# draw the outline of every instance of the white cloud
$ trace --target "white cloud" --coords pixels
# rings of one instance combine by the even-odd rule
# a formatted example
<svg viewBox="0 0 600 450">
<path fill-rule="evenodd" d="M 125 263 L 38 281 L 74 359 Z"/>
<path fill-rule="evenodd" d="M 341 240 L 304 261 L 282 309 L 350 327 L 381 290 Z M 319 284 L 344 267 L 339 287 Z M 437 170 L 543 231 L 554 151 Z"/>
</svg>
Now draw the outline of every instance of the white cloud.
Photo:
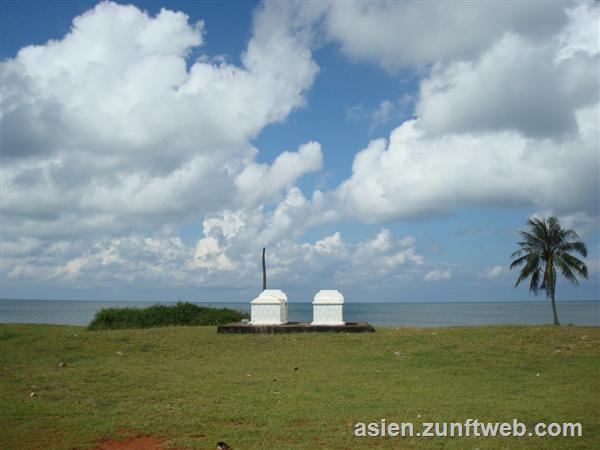
<svg viewBox="0 0 600 450">
<path fill-rule="evenodd" d="M 370 223 L 451 213 L 462 208 L 528 206 L 554 210 L 561 214 L 583 213 L 594 217 L 598 216 L 600 161 L 598 123 L 598 61 L 600 50 L 574 32 L 579 22 L 586 28 L 591 17 L 598 18 L 598 8 L 584 3 L 569 13 L 570 22 L 562 32 L 546 42 L 531 41 L 514 34 L 506 35 L 474 62 L 458 62 L 437 68 L 423 81 L 418 105 L 419 117 L 405 122 L 391 133 L 389 142 L 383 139 L 374 140 L 354 158 L 352 176 L 341 184 L 333 195 L 328 196 L 332 208 Z"/>
<path fill-rule="evenodd" d="M 369 117 L 369 113 L 363 104 L 357 104 L 355 105 L 350 105 L 345 108 L 345 115 L 347 120 L 360 121 L 364 120 Z"/>
<path fill-rule="evenodd" d="M 187 248 L 179 237 L 170 237 L 166 236 L 148 237 L 134 234 L 126 237 L 85 242 L 62 241 L 45 245 L 38 254 L 25 257 L 4 259 L 9 278 L 23 278 L 45 283 L 52 282 L 60 283 L 64 282 L 75 287 L 94 287 L 110 281 L 141 282 L 156 286 L 163 284 L 171 285 L 183 279 L 186 265 L 193 263 L 193 249 Z"/>
<path fill-rule="evenodd" d="M 327 236 L 322 239 L 317 241 L 312 248 L 317 254 L 331 254 L 335 252 L 339 252 L 344 250 L 345 245 L 343 241 L 339 232 L 335 232 L 333 235 Z"/>
<path fill-rule="evenodd" d="M 565 57 L 565 45 L 556 45 L 533 43 L 517 35 L 508 34 L 477 60 L 435 67 L 429 78 L 422 81 L 420 98 L 416 110 L 421 119 L 419 125 L 430 134 L 442 135 L 447 133 L 504 130 L 515 130 L 532 137 L 548 137 L 576 132 L 576 110 L 597 103 L 599 96 L 600 77 L 597 70 L 600 62 L 597 47 L 594 52 L 579 51 L 569 57 Z"/>
<path fill-rule="evenodd" d="M 243 200 L 243 205 L 272 199 L 278 195 L 284 188 L 288 188 L 306 173 L 320 171 L 323 163 L 323 157 L 320 144 L 316 142 L 310 142 L 300 146 L 297 152 L 284 152 L 277 157 L 271 166 L 265 164 L 249 163 L 235 179 L 235 184 Z"/>
<path fill-rule="evenodd" d="M 422 66 L 436 62 L 473 58 L 508 31 L 519 33 L 530 39 L 543 41 L 567 22 L 563 2 L 461 2 L 452 4 L 441 2 L 371 2 L 347 1 L 343 2 L 332 2 L 325 7 L 321 4 L 309 3 L 305 8 L 318 9 L 324 14 L 325 30 L 327 37 L 339 43 L 343 52 L 354 59 L 376 63 L 387 70 L 394 71 L 403 66 Z"/>
<path fill-rule="evenodd" d="M 113 285 L 140 283 L 149 288 L 160 286 L 176 286 L 231 287 L 231 277 L 234 272 L 236 289 L 254 289 L 259 278 L 260 248 L 267 246 L 267 271 L 270 286 L 279 285 L 288 288 L 312 289 L 316 286 L 332 286 L 344 288 L 370 283 L 383 283 L 387 277 L 403 275 L 414 277 L 414 270 L 422 266 L 423 258 L 417 251 L 414 237 L 408 236 L 398 239 L 388 229 L 383 229 L 373 237 L 356 243 L 346 242 L 338 231 L 315 241 L 298 243 L 296 224 L 279 216 L 295 217 L 305 213 L 310 204 L 296 187 L 271 212 L 265 212 L 262 207 L 234 211 L 226 210 L 206 218 L 203 224 L 203 236 L 193 245 L 186 244 L 178 236 L 160 235 L 149 237 L 138 234 L 86 243 L 65 242 L 52 249 L 47 247 L 37 256 L 4 259 L 10 277 L 47 283 L 66 283 L 73 287 L 91 287 L 109 283 Z"/>
<path fill-rule="evenodd" d="M 372 283 L 382 282 L 387 277 L 393 279 L 400 274 L 407 274 L 411 276 L 414 268 L 420 266 L 423 262 L 422 256 L 418 254 L 414 245 L 407 246 L 405 240 L 395 238 L 389 230 L 383 228 L 377 235 L 372 238 L 354 244 L 344 241 L 340 233 L 336 232 L 313 243 L 296 244 L 289 242 L 278 245 L 275 251 L 277 255 L 282 255 L 281 260 L 287 262 L 284 272 L 286 279 L 297 285 L 312 280 L 332 286 L 358 286 L 365 282 Z"/>
<path fill-rule="evenodd" d="M 240 212 L 235 212 L 226 210 L 219 216 L 214 216 L 206 218 L 203 222 L 203 234 L 207 236 L 211 234 L 216 229 L 221 234 L 227 239 L 235 237 L 244 225 Z"/>
<path fill-rule="evenodd" d="M 432 270 L 426 273 L 424 277 L 423 278 L 424 281 L 438 281 L 447 280 L 451 278 L 452 274 L 450 269 L 446 269 L 444 270 Z"/>
<path fill-rule="evenodd" d="M 368 286 L 376 290 L 399 279 L 450 280 L 453 271 L 426 266 L 413 236 L 396 237 L 387 228 L 360 242 L 346 241 L 339 231 L 307 240 L 302 233 L 316 225 L 354 219 L 376 223 L 451 213 L 462 208 L 530 206 L 559 214 L 565 225 L 597 227 L 600 162 L 598 126 L 598 7 L 590 3 L 573 4 L 529 2 L 448 4 L 431 2 L 356 2 L 320 3 L 267 1 L 256 7 L 251 38 L 238 66 L 221 57 L 189 57 L 204 41 L 204 23 L 190 24 L 186 15 L 165 10 L 153 17 L 135 7 L 105 2 L 75 20 L 72 31 L 62 39 L 22 49 L 16 57 L 2 62 L 3 175 L 1 180 L 3 225 L 2 271 L 10 277 L 80 287 L 134 282 L 146 286 L 219 286 L 243 288 L 258 285 L 260 247 L 267 246 L 269 280 L 281 285 L 337 287 Z M 348 116 L 371 122 L 371 129 L 398 120 L 414 102 L 418 116 L 398 126 L 387 139 L 375 139 L 355 156 L 351 176 L 331 192 L 316 191 L 307 197 L 297 186 L 304 175 L 322 170 L 323 152 L 319 143 L 308 140 L 295 151 L 281 153 L 272 163 L 259 163 L 252 141 L 268 124 L 281 121 L 302 105 L 318 70 L 310 49 L 328 41 L 337 42 L 345 54 L 356 60 L 374 63 L 391 72 L 411 66 L 422 79 L 419 98 L 373 99 L 348 110 Z M 199 236 L 183 241 L 175 227 L 204 216 Z M 504 269 L 496 265 L 483 274 L 498 277 Z"/>
<path fill-rule="evenodd" d="M 218 240 L 214 237 L 208 236 L 198 241 L 196 246 L 193 265 L 203 268 L 230 271 L 235 269 L 235 265 L 220 248 Z"/>
<path fill-rule="evenodd" d="M 494 279 L 500 277 L 508 272 L 508 270 L 505 266 L 497 265 L 486 270 L 483 275 L 486 278 L 490 279 Z"/>
<path fill-rule="evenodd" d="M 355 215 L 367 222 L 416 217 L 452 212 L 460 208 L 475 206 L 484 207 L 518 205 L 552 206 L 563 211 L 591 208 L 597 205 L 598 161 L 597 136 L 582 136 L 563 142 L 528 140 L 513 132 L 453 135 L 429 138 L 417 126 L 417 121 L 408 121 L 392 132 L 389 143 L 381 139 L 372 141 L 367 148 L 358 153 L 354 161 L 352 176 L 340 185 L 335 194 L 335 203 L 346 208 L 346 214 Z M 597 108 L 582 111 L 580 128 L 585 127 L 588 120 L 595 120 Z"/>
<path fill-rule="evenodd" d="M 374 112 L 372 118 L 372 128 L 379 125 L 387 122 L 391 119 L 395 109 L 395 105 L 391 101 L 386 99 L 381 102 L 378 107 Z"/>
<path fill-rule="evenodd" d="M 578 211 L 573 213 L 557 216 L 562 227 L 575 230 L 580 236 L 583 236 L 598 232 L 600 229 L 600 214 L 593 215 L 583 211 Z M 553 215 L 551 211 L 546 214 L 542 216 L 548 216 Z"/>
<path fill-rule="evenodd" d="M 262 15 L 286 14 L 275 6 L 262 8 L 256 15 L 253 33 L 239 66 L 202 59 L 187 61 L 190 51 L 203 43 L 204 23 L 190 24 L 186 15 L 163 9 L 155 18 L 135 7 L 104 2 L 74 20 L 72 30 L 63 38 L 43 45 L 24 47 L 15 57 L 2 62 L 3 175 L 2 179 L 4 230 L 6 240 L 13 242 L 19 237 L 54 239 L 128 234 L 133 230 L 155 230 L 158 224 L 174 224 L 236 203 L 234 180 L 247 167 L 263 167 L 254 163 L 256 152 L 249 142 L 269 123 L 283 120 L 293 109 L 304 105 L 304 94 L 318 72 L 306 40 L 292 28 L 283 16 L 269 23 L 267 33 Z M 287 170 L 269 194 L 288 187 L 304 173 L 321 167 L 321 154 L 317 144 L 309 144 L 297 154 L 284 153 L 273 164 Z"/>
<path fill-rule="evenodd" d="M 567 25 L 558 36 L 561 47 L 561 54 L 558 59 L 569 58 L 581 52 L 592 54 L 597 53 L 600 45 L 598 34 L 598 30 L 600 17 L 598 7 L 591 2 L 580 2 L 567 9 L 566 13 L 570 20 Z"/>
<path fill-rule="evenodd" d="M 350 121 L 370 123 L 368 131 L 370 135 L 383 126 L 392 123 L 396 123 L 402 119 L 407 117 L 411 117 L 414 109 L 414 98 L 412 94 L 405 93 L 398 100 L 386 99 L 382 100 L 373 107 L 366 107 L 361 103 L 345 107 L 346 119 Z"/>
</svg>

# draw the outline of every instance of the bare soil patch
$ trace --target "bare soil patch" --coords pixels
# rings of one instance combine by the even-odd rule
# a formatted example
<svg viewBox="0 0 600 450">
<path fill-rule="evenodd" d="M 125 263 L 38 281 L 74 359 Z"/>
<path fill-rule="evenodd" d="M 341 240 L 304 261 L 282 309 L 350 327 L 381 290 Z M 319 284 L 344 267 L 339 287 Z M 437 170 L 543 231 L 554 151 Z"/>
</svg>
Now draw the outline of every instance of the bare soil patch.
<svg viewBox="0 0 600 450">
<path fill-rule="evenodd" d="M 150 435 L 136 434 L 119 439 L 111 438 L 102 439 L 95 448 L 95 450 L 164 450 L 165 448 L 163 445 L 166 439 L 160 439 Z"/>
</svg>

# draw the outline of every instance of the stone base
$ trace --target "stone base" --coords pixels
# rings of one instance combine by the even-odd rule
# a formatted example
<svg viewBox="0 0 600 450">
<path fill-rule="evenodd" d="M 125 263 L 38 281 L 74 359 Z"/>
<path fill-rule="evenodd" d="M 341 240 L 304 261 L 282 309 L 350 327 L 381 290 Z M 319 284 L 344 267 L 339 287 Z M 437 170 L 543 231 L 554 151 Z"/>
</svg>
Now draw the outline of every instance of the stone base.
<svg viewBox="0 0 600 450">
<path fill-rule="evenodd" d="M 238 322 L 217 326 L 217 333 L 283 333 L 306 332 L 348 332 L 353 333 L 374 332 L 375 330 L 368 322 L 348 322 L 343 325 L 313 325 L 308 322 L 290 322 L 280 325 L 254 325 L 247 323 Z"/>
<path fill-rule="evenodd" d="M 312 326 L 343 326 L 347 323 L 345 322 L 316 322 L 314 321 L 309 323 Z"/>
</svg>

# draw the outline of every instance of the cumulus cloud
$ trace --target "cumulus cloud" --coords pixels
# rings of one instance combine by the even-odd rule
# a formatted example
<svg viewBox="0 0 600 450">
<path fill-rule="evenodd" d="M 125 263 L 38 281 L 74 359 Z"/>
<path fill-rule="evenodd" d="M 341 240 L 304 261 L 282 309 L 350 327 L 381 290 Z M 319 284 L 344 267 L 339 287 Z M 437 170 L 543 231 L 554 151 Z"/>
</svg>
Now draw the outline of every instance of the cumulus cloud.
<svg viewBox="0 0 600 450">
<path fill-rule="evenodd" d="M 503 275 L 509 271 L 506 267 L 499 265 L 497 265 L 486 270 L 483 274 L 484 277 L 488 279 L 493 279 L 501 277 Z"/>
<path fill-rule="evenodd" d="M 598 8 L 584 3 L 569 12 L 569 25 L 548 43 L 532 43 L 514 35 L 507 35 L 490 48 L 475 62 L 459 62 L 434 71 L 422 83 L 417 118 L 405 122 L 391 133 L 389 142 L 384 139 L 374 140 L 354 158 L 352 176 L 341 184 L 330 198 L 333 204 L 366 222 L 405 219 L 450 213 L 462 208 L 528 206 L 554 210 L 563 215 L 580 211 L 597 218 L 599 201 L 598 192 L 600 165 L 598 122 L 598 43 L 584 40 L 574 30 L 589 23 L 590 17 L 598 19 Z"/>
<path fill-rule="evenodd" d="M 372 132 L 376 128 L 388 122 L 393 118 L 396 113 L 396 106 L 391 101 L 386 99 L 382 101 L 372 115 L 370 130 Z"/>
<path fill-rule="evenodd" d="M 361 122 L 370 121 L 369 132 L 371 135 L 384 125 L 390 124 L 394 124 L 404 118 L 411 117 L 414 106 L 414 99 L 411 94 L 405 93 L 398 100 L 386 99 L 382 100 L 374 106 L 369 108 L 365 106 L 361 103 L 345 107 L 346 120 Z"/>
<path fill-rule="evenodd" d="M 328 38 L 339 43 L 343 52 L 356 60 L 373 62 L 390 71 L 394 71 L 404 66 L 423 66 L 437 62 L 467 59 L 475 57 L 508 31 L 516 32 L 534 40 L 543 40 L 565 24 L 567 19 L 564 8 L 565 2 L 458 2 L 451 5 L 443 2 L 372 2 L 349 1 L 345 2 L 332 2 L 326 6 L 310 3 L 307 8 L 320 9 L 324 15 L 325 31 Z"/>
<path fill-rule="evenodd" d="M 600 230 L 600 216 L 598 215 L 591 214 L 585 211 L 577 211 L 572 213 L 557 216 L 562 227 L 572 229 L 577 231 L 577 233 L 584 237 Z M 549 211 L 543 214 L 539 214 L 538 216 L 546 217 L 554 215 L 552 211 Z"/>
<path fill-rule="evenodd" d="M 323 211 L 322 195 L 320 191 L 315 191 L 311 199 L 307 199 L 299 188 L 293 187 L 288 190 L 286 197 L 267 211 L 264 206 L 252 207 L 245 207 L 235 210 L 226 209 L 209 215 L 203 220 L 203 236 L 215 240 L 224 253 L 230 249 L 235 249 L 236 254 L 253 253 L 257 248 L 277 246 L 278 242 L 300 238 L 309 227 L 327 219 L 327 212 Z"/>
<path fill-rule="evenodd" d="M 310 204 L 295 187 L 272 211 L 265 212 L 262 207 L 225 210 L 207 217 L 203 222 L 202 236 L 194 245 L 186 244 L 179 236 L 166 234 L 149 237 L 137 234 L 83 244 L 65 242 L 47 246 L 35 256 L 4 258 L 9 277 L 35 280 L 39 282 L 67 282 L 71 285 L 92 287 L 106 283 L 114 285 L 142 283 L 146 286 L 177 286 L 230 287 L 234 275 L 236 289 L 255 289 L 259 278 L 260 247 L 267 246 L 269 285 L 284 285 L 288 288 L 306 289 L 316 286 L 352 287 L 369 280 L 370 283 L 401 275 L 414 276 L 414 271 L 423 265 L 423 258 L 417 251 L 415 238 L 411 236 L 396 238 L 390 230 L 382 229 L 374 236 L 355 243 L 345 241 L 338 231 L 314 241 L 297 242 L 296 225 L 280 216 L 294 217 L 305 213 Z"/>
<path fill-rule="evenodd" d="M 600 89 L 600 76 L 597 68 L 600 63 L 598 48 L 587 51 L 580 50 L 567 57 L 564 52 L 565 46 L 534 44 L 517 35 L 508 34 L 475 62 L 460 62 L 434 69 L 432 75 L 421 83 L 421 93 L 416 112 L 421 118 L 419 125 L 430 134 L 503 130 L 516 130 L 527 136 L 536 137 L 548 137 L 577 132 L 576 110 L 597 103 Z"/>
<path fill-rule="evenodd" d="M 419 217 L 448 213 L 464 207 L 477 207 L 527 205 L 556 208 L 565 211 L 584 209 L 594 210 L 598 202 L 598 134 L 582 135 L 568 141 L 528 140 L 515 132 L 451 135 L 428 137 L 418 126 L 417 121 L 408 121 L 392 132 L 389 143 L 382 139 L 372 141 L 367 148 L 358 153 L 354 161 L 352 176 L 341 184 L 335 194 L 335 203 L 346 206 L 348 214 L 356 215 L 366 222 Z M 594 107 L 578 114 L 581 130 L 597 117 L 598 109 Z"/>
<path fill-rule="evenodd" d="M 4 258 L 9 278 L 22 278 L 45 282 L 52 281 L 67 281 L 79 286 L 97 286 L 106 281 L 140 282 L 163 283 L 171 284 L 182 279 L 185 265 L 179 265 L 186 260 L 192 261 L 192 253 L 179 237 L 167 237 L 163 236 L 149 237 L 136 234 L 113 239 L 102 239 L 86 243 L 62 241 L 44 245 L 37 254 L 15 258 L 8 256 Z"/>
<path fill-rule="evenodd" d="M 308 240 L 302 236 L 312 226 L 357 218 L 368 224 L 430 217 L 472 207 L 531 207 L 560 214 L 565 224 L 597 230 L 599 197 L 599 91 L 598 6 L 591 3 L 497 2 L 448 4 L 432 2 L 265 2 L 255 9 L 251 38 L 238 66 L 227 62 L 228 58 L 191 57 L 202 45 L 206 33 L 204 22 L 191 23 L 185 14 L 164 9 L 154 17 L 136 7 L 104 2 L 74 20 L 72 30 L 61 39 L 21 49 L 17 55 L 2 62 L 3 173 L 1 178 L 3 234 L 2 272 L 12 279 L 53 281 L 79 286 L 141 282 L 148 286 L 232 286 L 256 286 L 259 248 L 268 246 L 270 278 L 288 285 L 379 286 L 405 277 L 428 281 L 449 280 L 453 271 L 426 266 L 413 236 L 397 237 L 386 228 L 357 243 L 335 231 Z M 394 74 L 404 68 L 421 77 L 419 92 L 397 100 L 372 99 L 349 109 L 348 116 L 371 122 L 371 130 L 402 119 L 414 104 L 416 114 L 393 130 L 388 139 L 375 139 L 355 155 L 351 176 L 330 192 L 317 190 L 307 196 L 298 188 L 304 175 L 322 170 L 324 149 L 308 135 L 298 150 L 283 152 L 271 162 L 260 162 L 252 141 L 268 124 L 285 120 L 294 109 L 301 107 L 319 69 L 310 50 L 332 41 L 350 58 L 375 64 Z M 203 217 L 197 236 L 182 238 L 176 226 Z M 498 277 L 504 269 L 500 265 L 485 271 L 483 276 Z"/>
<path fill-rule="evenodd" d="M 410 235 L 398 240 L 388 229 L 381 229 L 375 237 L 354 243 L 346 242 L 339 231 L 312 242 L 297 243 L 291 230 L 295 230 L 295 225 L 279 217 L 282 208 L 301 213 L 307 208 L 305 203 L 290 203 L 288 195 L 287 201 L 282 202 L 272 213 L 265 213 L 259 209 L 255 210 L 225 211 L 218 215 L 223 219 L 242 224 L 234 235 L 224 235 L 219 228 L 211 228 L 209 233 L 218 240 L 224 254 L 235 254 L 238 261 L 244 261 L 235 273 L 251 278 L 255 277 L 258 267 L 258 249 L 267 246 L 269 274 L 277 282 L 283 282 L 287 285 L 307 287 L 327 283 L 334 285 L 352 285 L 363 279 L 375 280 L 388 275 L 403 272 L 404 267 L 415 267 L 423 264 L 423 257 L 417 252 L 415 239 Z M 287 212 L 292 217 L 294 212 Z"/>
<path fill-rule="evenodd" d="M 256 153 L 249 141 L 268 124 L 285 119 L 291 110 L 304 104 L 304 92 L 311 84 L 318 69 L 305 40 L 283 19 L 270 23 L 270 33 L 260 28 L 262 14 L 286 13 L 265 8 L 257 14 L 253 33 L 239 67 L 225 63 L 189 60 L 190 51 L 203 43 L 204 23 L 191 24 L 185 14 L 164 9 L 154 17 L 134 6 L 105 2 L 73 20 L 72 30 L 63 38 L 43 45 L 24 47 L 15 57 L 2 62 L 3 175 L 2 179 L 4 232 L 8 240 L 21 236 L 56 239 L 67 234 L 84 236 L 126 233 L 136 230 L 156 228 L 156 223 L 171 224 L 235 203 L 235 179 L 247 166 L 262 168 L 254 163 Z M 320 167 L 320 151 L 311 145 L 299 157 L 309 171 Z M 287 178 L 281 179 L 278 188 L 285 188 L 305 172 L 288 168 Z M 286 152 L 274 164 L 285 165 L 297 161 Z"/>
<path fill-rule="evenodd" d="M 251 202 L 257 202 L 271 199 L 279 194 L 284 188 L 288 188 L 300 177 L 307 173 L 321 170 L 323 162 L 323 157 L 320 144 L 316 142 L 310 142 L 300 146 L 297 152 L 284 152 L 277 157 L 272 165 L 253 163 L 248 164 L 236 178 L 235 183 L 240 195 L 244 200 L 244 204 Z"/>
<path fill-rule="evenodd" d="M 423 278 L 424 281 L 440 281 L 447 280 L 451 278 L 452 274 L 450 269 L 442 269 L 438 270 L 432 270 L 427 272 Z"/>
</svg>

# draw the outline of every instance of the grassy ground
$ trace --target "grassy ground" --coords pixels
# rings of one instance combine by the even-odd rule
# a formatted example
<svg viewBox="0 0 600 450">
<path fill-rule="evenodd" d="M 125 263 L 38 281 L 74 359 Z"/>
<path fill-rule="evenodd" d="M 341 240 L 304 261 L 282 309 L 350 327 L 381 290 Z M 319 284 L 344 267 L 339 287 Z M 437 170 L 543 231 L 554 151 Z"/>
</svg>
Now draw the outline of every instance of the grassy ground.
<svg viewBox="0 0 600 450">
<path fill-rule="evenodd" d="M 215 327 L 173 327 L 141 330 L 87 331 L 78 327 L 34 325 L 0 325 L 0 449 L 91 448 L 103 437 L 118 436 L 119 430 L 135 430 L 169 440 L 166 445 L 183 448 L 214 449 L 217 441 L 224 440 L 236 449 L 397 448 L 597 448 L 600 441 L 600 328 L 574 327 L 486 327 L 430 329 L 379 329 L 373 334 L 217 335 Z M 353 423 L 382 420 L 399 422 L 452 422 L 472 418 L 493 422 L 519 420 L 531 428 L 538 422 L 581 422 L 583 438 L 397 438 L 353 437 Z"/>
</svg>

